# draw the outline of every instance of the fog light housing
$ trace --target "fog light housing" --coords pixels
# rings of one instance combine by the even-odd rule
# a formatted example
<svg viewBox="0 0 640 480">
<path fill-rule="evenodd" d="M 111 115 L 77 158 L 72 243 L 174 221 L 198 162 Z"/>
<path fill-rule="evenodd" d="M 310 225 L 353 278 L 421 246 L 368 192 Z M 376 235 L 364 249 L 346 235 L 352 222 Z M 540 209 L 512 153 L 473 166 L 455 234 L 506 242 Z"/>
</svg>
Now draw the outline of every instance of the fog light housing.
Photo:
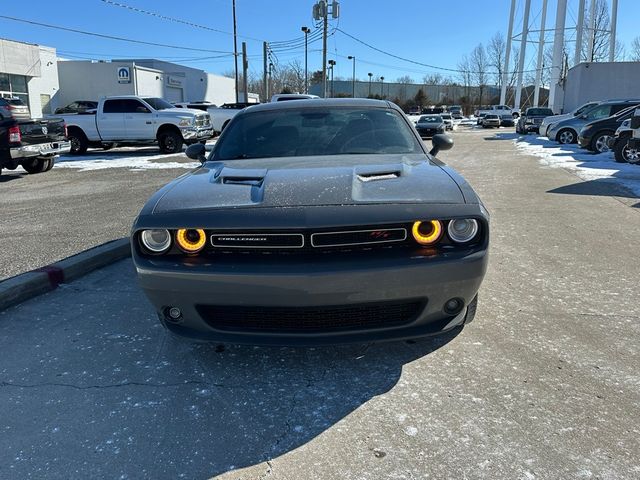
<svg viewBox="0 0 640 480">
<path fill-rule="evenodd" d="M 474 239 L 479 230 L 478 223 L 475 219 L 454 219 L 449 222 L 447 230 L 451 240 L 457 243 L 466 243 Z"/>
<path fill-rule="evenodd" d="M 461 312 L 464 307 L 464 301 L 459 298 L 450 298 L 444 305 L 443 310 L 446 314 L 451 315 L 455 315 Z"/>
<path fill-rule="evenodd" d="M 168 250 L 171 244 L 171 236 L 167 229 L 151 229 L 151 230 L 142 230 L 140 237 L 142 243 L 146 249 L 153 253 L 162 253 Z"/>
<path fill-rule="evenodd" d="M 442 223 L 437 220 L 432 220 L 428 221 L 415 221 L 412 227 L 412 233 L 415 241 L 422 245 L 431 245 L 437 242 L 441 237 L 443 232 Z"/>
<path fill-rule="evenodd" d="M 179 247 L 186 253 L 197 253 L 205 246 L 206 240 L 206 236 L 203 229 L 179 229 L 176 234 L 176 241 Z"/>
</svg>

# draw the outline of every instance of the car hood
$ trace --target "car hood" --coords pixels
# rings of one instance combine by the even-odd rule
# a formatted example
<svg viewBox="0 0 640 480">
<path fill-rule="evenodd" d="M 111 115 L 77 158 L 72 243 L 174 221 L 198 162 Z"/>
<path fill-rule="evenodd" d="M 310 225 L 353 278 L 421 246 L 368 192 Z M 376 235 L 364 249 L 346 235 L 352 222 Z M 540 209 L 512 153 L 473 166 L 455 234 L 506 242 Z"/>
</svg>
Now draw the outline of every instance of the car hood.
<svg viewBox="0 0 640 480">
<path fill-rule="evenodd" d="M 173 117 L 180 116 L 196 116 L 205 115 L 208 113 L 201 110 L 196 109 L 182 108 L 167 108 L 156 112 L 161 116 L 169 116 Z"/>
<path fill-rule="evenodd" d="M 386 203 L 418 203 L 455 204 L 466 203 L 461 188 L 444 169 L 431 162 L 422 154 L 406 155 L 351 155 L 324 157 L 275 158 L 256 160 L 238 160 L 222 162 L 206 162 L 204 166 L 174 181 L 157 201 L 152 213 L 174 213 L 180 211 L 246 207 L 281 207 L 347 205 Z"/>
<path fill-rule="evenodd" d="M 574 116 L 571 112 L 567 114 L 549 116 L 545 117 L 545 122 L 548 123 L 555 123 L 572 118 L 574 118 Z"/>
</svg>

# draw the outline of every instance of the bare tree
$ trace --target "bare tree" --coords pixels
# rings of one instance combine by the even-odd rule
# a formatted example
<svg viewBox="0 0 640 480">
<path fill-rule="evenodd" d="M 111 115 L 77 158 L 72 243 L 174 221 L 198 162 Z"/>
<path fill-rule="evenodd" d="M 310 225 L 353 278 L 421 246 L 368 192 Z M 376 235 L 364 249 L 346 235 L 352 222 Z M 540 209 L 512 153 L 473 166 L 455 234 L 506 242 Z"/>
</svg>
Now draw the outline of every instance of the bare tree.
<svg viewBox="0 0 640 480">
<path fill-rule="evenodd" d="M 631 50 L 629 54 L 629 59 L 632 61 L 640 61 L 640 36 L 636 36 L 633 40 L 631 44 Z"/>
<path fill-rule="evenodd" d="M 588 62 L 597 62 L 608 61 L 609 55 L 609 48 L 611 37 L 610 32 L 611 24 L 609 12 L 609 6 L 607 0 L 590 0 L 596 2 L 595 19 L 595 27 L 593 32 L 590 28 L 591 22 L 590 14 L 591 8 L 587 9 L 584 22 L 586 35 L 584 35 L 582 44 L 580 49 L 581 53 L 581 61 Z M 614 60 L 619 62 L 624 56 L 624 50 L 623 46 L 620 42 L 616 41 L 614 52 Z M 589 47 L 591 42 L 593 42 L 593 53 L 591 58 L 588 58 Z"/>
<path fill-rule="evenodd" d="M 433 73 L 431 74 L 425 75 L 423 78 L 423 83 L 427 85 L 441 85 L 443 81 L 443 76 L 439 73 Z"/>
<path fill-rule="evenodd" d="M 478 104 L 482 105 L 484 92 L 487 85 L 489 76 L 488 75 L 489 63 L 484 46 L 480 43 L 472 50 L 470 57 L 470 63 L 473 82 L 478 86 L 479 93 Z"/>
<path fill-rule="evenodd" d="M 412 77 L 409 76 L 409 75 L 405 75 L 400 77 L 396 80 L 397 83 L 404 84 L 414 84 L 415 82 Z"/>
<path fill-rule="evenodd" d="M 504 70 L 504 63 L 506 55 L 506 42 L 502 32 L 497 32 L 490 40 L 487 49 L 487 53 L 489 65 L 494 70 L 495 82 L 499 90 L 502 85 L 502 78 Z"/>
</svg>

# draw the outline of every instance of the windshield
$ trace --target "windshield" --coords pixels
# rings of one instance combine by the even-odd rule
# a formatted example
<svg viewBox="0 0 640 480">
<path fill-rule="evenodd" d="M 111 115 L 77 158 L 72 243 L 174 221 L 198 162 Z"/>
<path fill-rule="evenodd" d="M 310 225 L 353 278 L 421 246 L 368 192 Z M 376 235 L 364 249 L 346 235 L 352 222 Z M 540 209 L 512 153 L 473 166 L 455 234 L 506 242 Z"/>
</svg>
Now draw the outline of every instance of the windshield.
<svg viewBox="0 0 640 480">
<path fill-rule="evenodd" d="M 526 115 L 531 116 L 551 116 L 554 114 L 553 113 L 551 109 L 543 108 L 531 108 L 527 110 Z"/>
<path fill-rule="evenodd" d="M 589 110 L 593 108 L 599 104 L 597 103 L 589 103 L 582 106 L 575 112 L 574 116 L 577 116 L 583 113 L 585 113 Z"/>
<path fill-rule="evenodd" d="M 443 121 L 442 117 L 439 115 L 430 115 L 426 116 L 422 116 L 419 120 L 418 123 L 442 123 Z"/>
<path fill-rule="evenodd" d="M 149 104 L 153 109 L 158 110 L 162 110 L 171 108 L 175 108 L 175 106 L 164 100 L 165 99 L 154 97 L 150 97 L 152 98 L 143 98 L 143 100 Z"/>
<path fill-rule="evenodd" d="M 381 108 L 364 108 L 346 107 L 344 108 L 307 108 L 252 112 L 236 117 L 225 131 L 215 148 L 212 160 L 226 160 L 252 158 L 318 156 L 349 154 L 424 153 L 413 133 L 403 118 L 393 110 Z"/>
</svg>

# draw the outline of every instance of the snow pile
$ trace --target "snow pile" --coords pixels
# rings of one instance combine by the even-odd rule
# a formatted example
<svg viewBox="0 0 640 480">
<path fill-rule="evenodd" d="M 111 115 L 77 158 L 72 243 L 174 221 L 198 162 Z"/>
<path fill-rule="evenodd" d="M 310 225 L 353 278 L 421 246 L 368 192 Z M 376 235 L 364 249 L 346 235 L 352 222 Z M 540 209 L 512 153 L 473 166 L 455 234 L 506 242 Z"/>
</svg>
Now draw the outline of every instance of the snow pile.
<svg viewBox="0 0 640 480">
<path fill-rule="evenodd" d="M 519 152 L 523 154 L 536 156 L 540 158 L 540 163 L 548 167 L 565 169 L 574 173 L 580 178 L 587 181 L 602 179 L 608 179 L 629 189 L 636 195 L 640 196 L 640 166 L 623 163 L 617 163 L 612 152 L 596 154 L 581 148 L 577 145 L 561 145 L 544 137 L 524 136 L 514 134 L 514 142 Z"/>
</svg>

